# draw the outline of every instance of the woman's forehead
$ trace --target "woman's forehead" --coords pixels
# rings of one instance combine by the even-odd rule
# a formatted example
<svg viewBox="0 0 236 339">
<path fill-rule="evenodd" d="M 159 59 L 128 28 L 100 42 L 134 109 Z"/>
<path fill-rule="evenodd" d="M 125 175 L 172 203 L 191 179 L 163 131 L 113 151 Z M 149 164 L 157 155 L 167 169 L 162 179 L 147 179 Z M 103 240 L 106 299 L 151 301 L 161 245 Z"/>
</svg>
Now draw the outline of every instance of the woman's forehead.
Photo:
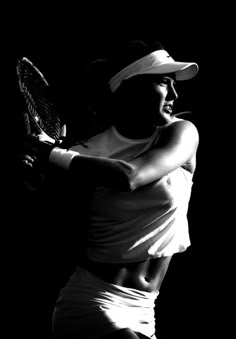
<svg viewBox="0 0 236 339">
<path fill-rule="evenodd" d="M 175 73 L 165 73 L 161 74 L 147 74 L 147 76 L 155 80 L 155 79 L 158 80 L 165 78 L 168 79 L 175 80 L 176 78 L 176 77 Z"/>
<path fill-rule="evenodd" d="M 171 84 L 174 84 L 176 80 L 175 79 L 175 73 L 170 73 L 166 74 L 162 73 L 164 74 L 142 74 L 136 75 L 123 81 L 121 84 L 122 89 L 124 84 L 125 84 L 130 87 L 130 86 L 136 89 L 141 87 L 142 88 L 149 84 L 151 85 L 155 83 L 157 84 L 163 82 L 161 81 L 165 81 Z"/>
<path fill-rule="evenodd" d="M 171 82 L 176 80 L 175 73 L 167 73 L 163 74 L 142 74 L 135 76 L 129 79 L 136 79 L 142 82 L 142 81 L 155 82 L 159 82 L 165 79 L 171 81 Z"/>
</svg>

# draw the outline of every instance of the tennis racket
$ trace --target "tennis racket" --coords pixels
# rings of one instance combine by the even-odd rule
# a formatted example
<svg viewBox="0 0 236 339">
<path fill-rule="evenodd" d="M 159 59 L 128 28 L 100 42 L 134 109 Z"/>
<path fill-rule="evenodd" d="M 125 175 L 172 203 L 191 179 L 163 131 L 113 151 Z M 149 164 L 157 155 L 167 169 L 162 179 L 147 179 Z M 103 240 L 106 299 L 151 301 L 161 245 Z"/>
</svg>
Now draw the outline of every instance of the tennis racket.
<svg viewBox="0 0 236 339">
<path fill-rule="evenodd" d="M 63 123 L 63 119 L 57 108 L 56 101 L 54 100 L 52 91 L 45 77 L 33 63 L 28 58 L 24 57 L 19 59 L 16 68 L 20 90 L 24 97 L 27 109 L 27 113 L 25 113 L 23 118 L 25 121 L 27 134 L 40 134 L 41 131 L 56 141 L 66 136 L 66 125 Z"/>
<path fill-rule="evenodd" d="M 30 60 L 25 57 L 18 60 L 16 68 L 20 91 L 23 95 L 26 106 L 26 111 L 21 116 L 20 132 L 23 137 L 44 135 L 52 145 L 56 142 L 60 143 L 66 135 L 66 127 L 60 114 L 50 86 L 48 82 L 44 76 L 34 64 Z M 37 192 L 41 191 L 45 180 L 46 171 L 44 165 L 36 162 L 31 163 L 27 154 L 26 157 L 22 159 L 21 164 L 22 181 L 27 190 Z M 33 138 L 28 140 L 33 143 Z"/>
</svg>

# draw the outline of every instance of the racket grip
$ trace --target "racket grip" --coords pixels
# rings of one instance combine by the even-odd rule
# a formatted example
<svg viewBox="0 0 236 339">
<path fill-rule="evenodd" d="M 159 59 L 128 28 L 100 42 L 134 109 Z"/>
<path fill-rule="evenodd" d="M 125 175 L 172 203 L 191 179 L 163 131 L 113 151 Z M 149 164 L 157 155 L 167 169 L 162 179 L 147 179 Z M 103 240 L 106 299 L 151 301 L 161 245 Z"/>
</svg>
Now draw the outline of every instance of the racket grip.
<svg viewBox="0 0 236 339">
<path fill-rule="evenodd" d="M 20 128 L 22 136 L 25 137 L 31 135 L 37 135 L 41 133 L 41 129 L 40 129 L 32 118 L 29 114 L 30 113 L 26 112 L 21 115 Z"/>
<path fill-rule="evenodd" d="M 29 116 L 27 112 L 26 112 L 22 114 L 21 119 L 21 126 L 22 136 L 27 136 L 31 134 L 31 126 Z"/>
</svg>

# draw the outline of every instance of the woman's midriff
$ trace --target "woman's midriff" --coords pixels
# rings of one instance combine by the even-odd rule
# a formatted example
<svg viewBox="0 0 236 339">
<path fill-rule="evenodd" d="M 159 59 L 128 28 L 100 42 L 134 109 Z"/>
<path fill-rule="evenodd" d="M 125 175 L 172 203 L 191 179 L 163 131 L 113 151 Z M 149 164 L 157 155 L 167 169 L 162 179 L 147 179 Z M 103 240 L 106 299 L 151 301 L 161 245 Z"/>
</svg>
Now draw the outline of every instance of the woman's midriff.
<svg viewBox="0 0 236 339">
<path fill-rule="evenodd" d="M 90 259 L 86 259 L 83 263 L 84 268 L 85 268 L 93 274 L 99 278 L 109 283 L 114 284 L 125 287 L 132 288 L 143 291 L 150 292 L 154 292 L 159 290 L 162 282 L 167 271 L 171 259 L 170 255 L 169 257 L 162 257 L 148 260 L 140 262 L 116 264 L 112 263 L 102 263 L 91 261 Z"/>
</svg>

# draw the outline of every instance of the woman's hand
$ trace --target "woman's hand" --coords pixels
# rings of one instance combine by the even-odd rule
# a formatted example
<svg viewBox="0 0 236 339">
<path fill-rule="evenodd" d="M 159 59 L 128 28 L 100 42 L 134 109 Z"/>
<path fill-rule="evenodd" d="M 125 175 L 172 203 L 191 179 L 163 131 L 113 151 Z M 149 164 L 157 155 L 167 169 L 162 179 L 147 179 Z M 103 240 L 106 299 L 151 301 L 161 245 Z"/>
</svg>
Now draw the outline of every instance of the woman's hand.
<svg viewBox="0 0 236 339">
<path fill-rule="evenodd" d="M 29 164 L 32 164 L 32 160 L 35 159 L 40 162 L 47 163 L 50 154 L 52 150 L 55 146 L 55 141 L 44 133 L 37 136 L 28 136 L 25 140 L 22 147 L 23 153 L 28 156 L 24 159 L 24 161 L 28 161 Z"/>
<path fill-rule="evenodd" d="M 21 146 L 21 148 L 16 157 L 17 168 L 18 174 L 23 185 L 28 191 L 34 192 L 38 192 L 42 189 L 45 178 L 46 168 L 51 150 L 54 148 L 55 141 L 44 133 L 37 136 L 31 135 L 26 137 Z"/>
<path fill-rule="evenodd" d="M 17 175 L 20 181 L 24 188 L 25 189 L 30 192 L 38 192 L 42 190 L 43 184 L 45 181 L 45 167 L 41 164 L 40 163 L 35 155 L 31 155 L 22 153 L 18 153 L 16 157 L 16 163 Z"/>
</svg>

